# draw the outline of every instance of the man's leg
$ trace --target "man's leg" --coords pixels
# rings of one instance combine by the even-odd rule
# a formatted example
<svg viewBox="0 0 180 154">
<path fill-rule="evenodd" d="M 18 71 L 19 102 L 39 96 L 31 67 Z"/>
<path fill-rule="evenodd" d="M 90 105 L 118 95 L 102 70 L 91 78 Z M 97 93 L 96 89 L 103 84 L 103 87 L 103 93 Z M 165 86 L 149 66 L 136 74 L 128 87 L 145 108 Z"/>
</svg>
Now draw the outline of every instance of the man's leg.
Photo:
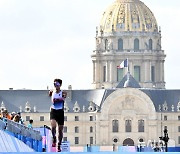
<svg viewBox="0 0 180 154">
<path fill-rule="evenodd" d="M 59 139 L 58 146 L 58 151 L 61 151 L 60 147 L 62 142 L 63 136 L 63 125 L 58 125 L 58 141 Z"/>
<path fill-rule="evenodd" d="M 53 137 L 52 146 L 55 147 L 56 145 L 56 120 L 52 119 L 51 122 L 52 136 Z"/>
</svg>

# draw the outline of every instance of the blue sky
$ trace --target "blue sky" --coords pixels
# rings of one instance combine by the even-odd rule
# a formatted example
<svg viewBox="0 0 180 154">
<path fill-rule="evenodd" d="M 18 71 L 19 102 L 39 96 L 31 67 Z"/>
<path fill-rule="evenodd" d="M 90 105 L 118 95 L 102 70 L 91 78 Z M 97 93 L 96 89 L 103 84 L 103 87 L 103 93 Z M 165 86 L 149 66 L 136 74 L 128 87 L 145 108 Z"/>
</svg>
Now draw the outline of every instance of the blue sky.
<svg viewBox="0 0 180 154">
<path fill-rule="evenodd" d="M 52 83 L 53 79 L 57 77 L 63 79 L 63 89 L 67 89 L 68 85 L 72 85 L 73 89 L 91 89 L 92 77 L 92 63 L 90 55 L 95 48 L 95 34 L 96 26 L 98 26 L 103 13 L 108 6 L 114 2 L 114 0 L 33 0 L 1 0 L 0 3 L 0 65 L 0 89 L 10 89 L 8 88 L 20 89 L 24 88 L 29 89 L 46 89 L 47 87 L 52 88 L 53 84 Z M 180 25 L 179 15 L 180 15 L 180 0 L 142 0 L 151 10 L 154 14 L 158 23 L 162 30 L 162 47 L 167 56 L 165 63 L 165 73 L 166 89 L 180 89 L 180 81 L 177 80 L 180 78 L 179 65 L 178 63 L 180 55 L 179 39 L 180 33 L 179 29 Z"/>
</svg>

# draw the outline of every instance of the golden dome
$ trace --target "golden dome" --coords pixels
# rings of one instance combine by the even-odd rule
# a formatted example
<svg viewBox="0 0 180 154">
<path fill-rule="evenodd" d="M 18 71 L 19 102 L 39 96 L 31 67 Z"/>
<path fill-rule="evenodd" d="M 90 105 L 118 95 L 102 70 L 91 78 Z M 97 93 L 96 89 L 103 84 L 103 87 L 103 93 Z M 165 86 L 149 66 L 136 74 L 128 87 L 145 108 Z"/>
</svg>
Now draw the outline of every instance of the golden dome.
<svg viewBox="0 0 180 154">
<path fill-rule="evenodd" d="M 106 33 L 106 32 L 110 32 L 114 31 L 118 32 L 125 31 L 140 31 L 151 32 L 158 31 L 158 28 L 156 20 L 153 14 L 149 8 L 142 2 L 139 0 L 116 0 L 103 14 L 102 21 L 101 19 L 100 26 L 100 30 Z"/>
</svg>

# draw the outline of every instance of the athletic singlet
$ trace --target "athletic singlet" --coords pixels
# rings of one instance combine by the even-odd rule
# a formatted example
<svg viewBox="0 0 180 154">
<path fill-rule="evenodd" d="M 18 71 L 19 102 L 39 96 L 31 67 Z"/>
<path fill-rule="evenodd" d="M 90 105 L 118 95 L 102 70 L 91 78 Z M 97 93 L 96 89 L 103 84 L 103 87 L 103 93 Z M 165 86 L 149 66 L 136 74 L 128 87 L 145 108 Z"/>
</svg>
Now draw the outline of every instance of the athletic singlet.
<svg viewBox="0 0 180 154">
<path fill-rule="evenodd" d="M 64 98 L 62 96 L 62 89 L 59 93 L 53 92 L 52 95 L 51 99 L 53 104 L 52 103 L 51 108 L 56 110 L 63 109 L 64 105 Z M 58 102 L 54 102 L 54 99 L 59 99 L 59 101 Z"/>
</svg>

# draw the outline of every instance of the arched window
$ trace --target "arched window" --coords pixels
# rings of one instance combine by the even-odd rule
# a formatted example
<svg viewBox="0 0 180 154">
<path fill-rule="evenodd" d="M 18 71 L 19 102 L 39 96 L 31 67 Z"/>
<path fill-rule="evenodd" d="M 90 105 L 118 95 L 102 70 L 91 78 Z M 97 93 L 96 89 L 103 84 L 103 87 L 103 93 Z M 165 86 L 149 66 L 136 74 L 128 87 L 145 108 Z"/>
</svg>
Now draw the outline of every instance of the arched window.
<svg viewBox="0 0 180 154">
<path fill-rule="evenodd" d="M 109 49 L 108 48 L 108 41 L 109 40 L 105 39 L 105 50 Z"/>
<path fill-rule="evenodd" d="M 112 123 L 112 131 L 114 132 L 118 132 L 119 128 L 119 124 L 118 120 L 113 120 Z"/>
<path fill-rule="evenodd" d="M 126 120 L 125 123 L 125 131 L 127 132 L 131 132 L 131 129 L 132 125 L 131 120 Z"/>
<path fill-rule="evenodd" d="M 144 132 L 144 120 L 138 120 L 138 132 Z"/>
<path fill-rule="evenodd" d="M 149 39 L 149 50 L 152 50 L 153 48 L 153 43 L 152 39 Z"/>
<path fill-rule="evenodd" d="M 136 38 L 134 41 L 134 49 L 135 51 L 139 50 L 139 39 Z"/>
<path fill-rule="evenodd" d="M 123 50 L 123 41 L 120 37 L 120 39 L 118 39 L 118 50 Z"/>
</svg>

